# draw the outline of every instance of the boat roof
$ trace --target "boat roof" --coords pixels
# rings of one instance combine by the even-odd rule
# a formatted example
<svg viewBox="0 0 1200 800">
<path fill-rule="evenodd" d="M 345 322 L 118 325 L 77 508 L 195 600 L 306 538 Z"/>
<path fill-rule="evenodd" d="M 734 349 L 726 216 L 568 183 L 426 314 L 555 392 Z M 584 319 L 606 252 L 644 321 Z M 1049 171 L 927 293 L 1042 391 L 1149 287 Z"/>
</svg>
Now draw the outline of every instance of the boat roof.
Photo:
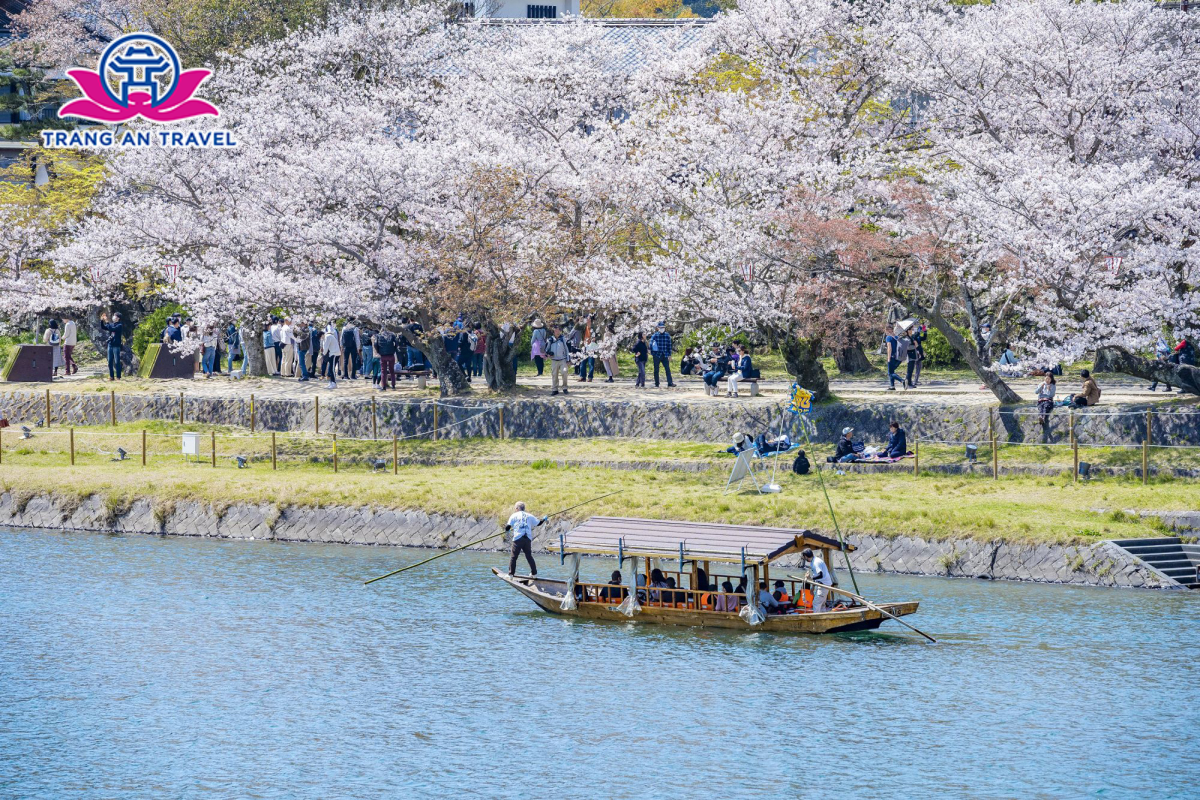
<svg viewBox="0 0 1200 800">
<path fill-rule="evenodd" d="M 802 551 L 805 547 L 842 550 L 837 540 L 802 529 L 614 517 L 592 517 L 565 535 L 563 542 L 563 552 L 602 555 L 625 555 L 673 558 L 683 557 L 688 560 L 739 562 L 744 555 L 747 561 L 768 562 L 788 554 Z M 846 545 L 847 552 L 856 549 L 851 545 Z"/>
</svg>

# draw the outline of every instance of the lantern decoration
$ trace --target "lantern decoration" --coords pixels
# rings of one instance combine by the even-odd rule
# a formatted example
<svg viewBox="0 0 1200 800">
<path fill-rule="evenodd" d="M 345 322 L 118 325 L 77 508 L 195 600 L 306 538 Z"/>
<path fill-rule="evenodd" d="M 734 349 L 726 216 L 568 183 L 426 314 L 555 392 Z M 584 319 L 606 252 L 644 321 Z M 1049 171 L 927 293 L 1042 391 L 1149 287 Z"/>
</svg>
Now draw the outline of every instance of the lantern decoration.
<svg viewBox="0 0 1200 800">
<path fill-rule="evenodd" d="M 93 284 L 97 284 L 100 282 L 102 275 L 102 271 L 100 267 L 96 266 L 91 266 L 89 269 L 89 273 Z"/>
<path fill-rule="evenodd" d="M 164 272 L 169 283 L 174 284 L 178 277 L 180 269 L 179 264 L 168 264 L 164 266 Z"/>
<path fill-rule="evenodd" d="M 1115 275 L 1118 273 L 1123 261 L 1123 257 L 1117 256 L 1105 256 L 1105 265 L 1110 274 Z"/>
<path fill-rule="evenodd" d="M 747 283 L 751 283 L 753 280 L 753 265 L 749 262 L 744 262 L 739 265 L 739 268 L 742 279 Z"/>
<path fill-rule="evenodd" d="M 667 280 L 672 281 L 677 280 L 679 273 L 679 269 L 676 267 L 666 267 L 665 270 Z"/>
</svg>

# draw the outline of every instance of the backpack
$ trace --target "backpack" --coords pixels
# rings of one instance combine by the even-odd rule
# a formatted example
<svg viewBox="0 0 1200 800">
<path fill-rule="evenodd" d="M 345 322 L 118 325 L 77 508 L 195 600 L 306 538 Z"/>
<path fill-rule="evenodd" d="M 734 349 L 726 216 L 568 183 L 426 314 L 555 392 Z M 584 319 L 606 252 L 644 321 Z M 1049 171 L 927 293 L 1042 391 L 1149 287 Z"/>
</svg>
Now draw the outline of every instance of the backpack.
<svg viewBox="0 0 1200 800">
<path fill-rule="evenodd" d="M 810 469 L 810 464 L 803 450 L 799 450 L 792 466 L 792 470 L 795 474 L 802 475 L 808 474 Z"/>
</svg>

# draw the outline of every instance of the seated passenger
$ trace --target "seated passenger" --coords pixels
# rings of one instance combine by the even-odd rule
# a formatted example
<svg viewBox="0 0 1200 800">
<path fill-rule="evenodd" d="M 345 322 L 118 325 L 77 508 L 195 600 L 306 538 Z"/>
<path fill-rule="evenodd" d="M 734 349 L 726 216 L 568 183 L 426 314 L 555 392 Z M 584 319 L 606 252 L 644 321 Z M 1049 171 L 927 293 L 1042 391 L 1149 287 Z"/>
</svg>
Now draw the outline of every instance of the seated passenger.
<svg viewBox="0 0 1200 800">
<path fill-rule="evenodd" d="M 618 602 L 624 599 L 627 591 L 622 585 L 622 578 L 620 570 L 613 570 L 608 586 L 617 588 L 607 588 L 601 589 L 600 596 L 602 600 Z"/>
<path fill-rule="evenodd" d="M 725 612 L 737 612 L 737 598 L 732 595 L 733 587 L 731 581 L 725 580 L 721 586 L 721 590 L 724 594 L 719 595 L 716 599 L 715 610 Z"/>
<path fill-rule="evenodd" d="M 737 602 L 737 607 L 730 610 L 737 611 L 741 606 L 746 604 L 746 584 L 744 578 L 739 581 L 739 583 L 734 591 L 735 595 L 733 599 Z"/>
<path fill-rule="evenodd" d="M 768 590 L 766 581 L 759 581 L 758 602 L 764 609 L 768 613 L 778 613 L 783 609 L 783 605 L 774 598 Z"/>
<path fill-rule="evenodd" d="M 775 600 L 783 604 L 791 603 L 791 599 L 786 590 L 784 582 L 781 580 L 776 580 L 774 586 L 775 590 L 772 595 Z"/>
<path fill-rule="evenodd" d="M 650 588 L 667 588 L 668 586 L 666 579 L 660 569 L 654 568 L 651 573 Z M 665 594 L 655 591 L 650 591 L 650 602 L 655 603 L 667 600 L 661 595 Z"/>
</svg>

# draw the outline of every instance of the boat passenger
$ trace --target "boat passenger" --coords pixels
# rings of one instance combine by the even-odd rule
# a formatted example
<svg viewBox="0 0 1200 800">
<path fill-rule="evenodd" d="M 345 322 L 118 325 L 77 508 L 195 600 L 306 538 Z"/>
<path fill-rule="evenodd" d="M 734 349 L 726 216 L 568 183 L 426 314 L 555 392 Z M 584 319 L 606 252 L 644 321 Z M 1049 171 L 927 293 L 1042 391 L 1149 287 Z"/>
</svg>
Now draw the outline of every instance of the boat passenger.
<svg viewBox="0 0 1200 800">
<path fill-rule="evenodd" d="M 731 581 L 725 580 L 721 586 L 721 590 L 724 594 L 717 596 L 715 602 L 715 610 L 722 612 L 729 612 L 737 610 L 737 599 L 732 596 L 733 588 Z"/>
<path fill-rule="evenodd" d="M 820 555 L 815 555 L 811 548 L 806 548 L 802 554 L 805 560 L 809 562 L 809 568 L 814 586 L 812 611 L 819 612 L 827 610 L 830 592 L 829 587 L 833 585 L 833 580 L 831 572 Z"/>
<path fill-rule="evenodd" d="M 601 590 L 601 600 L 622 601 L 626 595 L 626 590 L 623 586 L 621 572 L 618 570 L 613 570 L 608 586 L 617 588 L 605 588 Z"/>
<path fill-rule="evenodd" d="M 733 599 L 737 604 L 737 608 L 729 609 L 732 611 L 737 611 L 741 606 L 746 604 L 746 583 L 744 578 L 739 581 L 739 583 L 735 590 L 735 596 Z"/>
<path fill-rule="evenodd" d="M 523 553 L 529 565 L 531 576 L 537 576 L 536 564 L 532 555 L 532 529 L 545 522 L 548 517 L 538 518 L 526 512 L 525 503 L 518 501 L 514 507 L 514 513 L 511 515 L 505 530 L 513 532 L 512 546 L 508 571 L 509 577 L 514 576 L 518 555 Z"/>
<path fill-rule="evenodd" d="M 666 592 L 664 598 L 669 605 L 677 606 L 681 603 L 685 602 L 684 598 L 685 596 L 683 592 Z M 673 577 L 668 577 L 666 581 L 667 586 L 672 589 L 677 588 L 677 580 Z"/>
<path fill-rule="evenodd" d="M 668 584 L 663 574 L 660 569 L 654 568 L 651 573 L 650 584 L 650 588 L 667 588 Z M 651 591 L 649 596 L 650 602 L 655 603 L 660 602 L 662 593 L 655 591 Z"/>
<path fill-rule="evenodd" d="M 790 603 L 791 599 L 786 590 L 784 582 L 781 580 L 775 580 L 773 596 L 776 601 L 783 603 Z"/>
<path fill-rule="evenodd" d="M 781 613 L 784 609 L 783 604 L 776 600 L 768 590 L 768 584 L 764 581 L 759 581 L 758 602 L 768 613 Z"/>
</svg>

